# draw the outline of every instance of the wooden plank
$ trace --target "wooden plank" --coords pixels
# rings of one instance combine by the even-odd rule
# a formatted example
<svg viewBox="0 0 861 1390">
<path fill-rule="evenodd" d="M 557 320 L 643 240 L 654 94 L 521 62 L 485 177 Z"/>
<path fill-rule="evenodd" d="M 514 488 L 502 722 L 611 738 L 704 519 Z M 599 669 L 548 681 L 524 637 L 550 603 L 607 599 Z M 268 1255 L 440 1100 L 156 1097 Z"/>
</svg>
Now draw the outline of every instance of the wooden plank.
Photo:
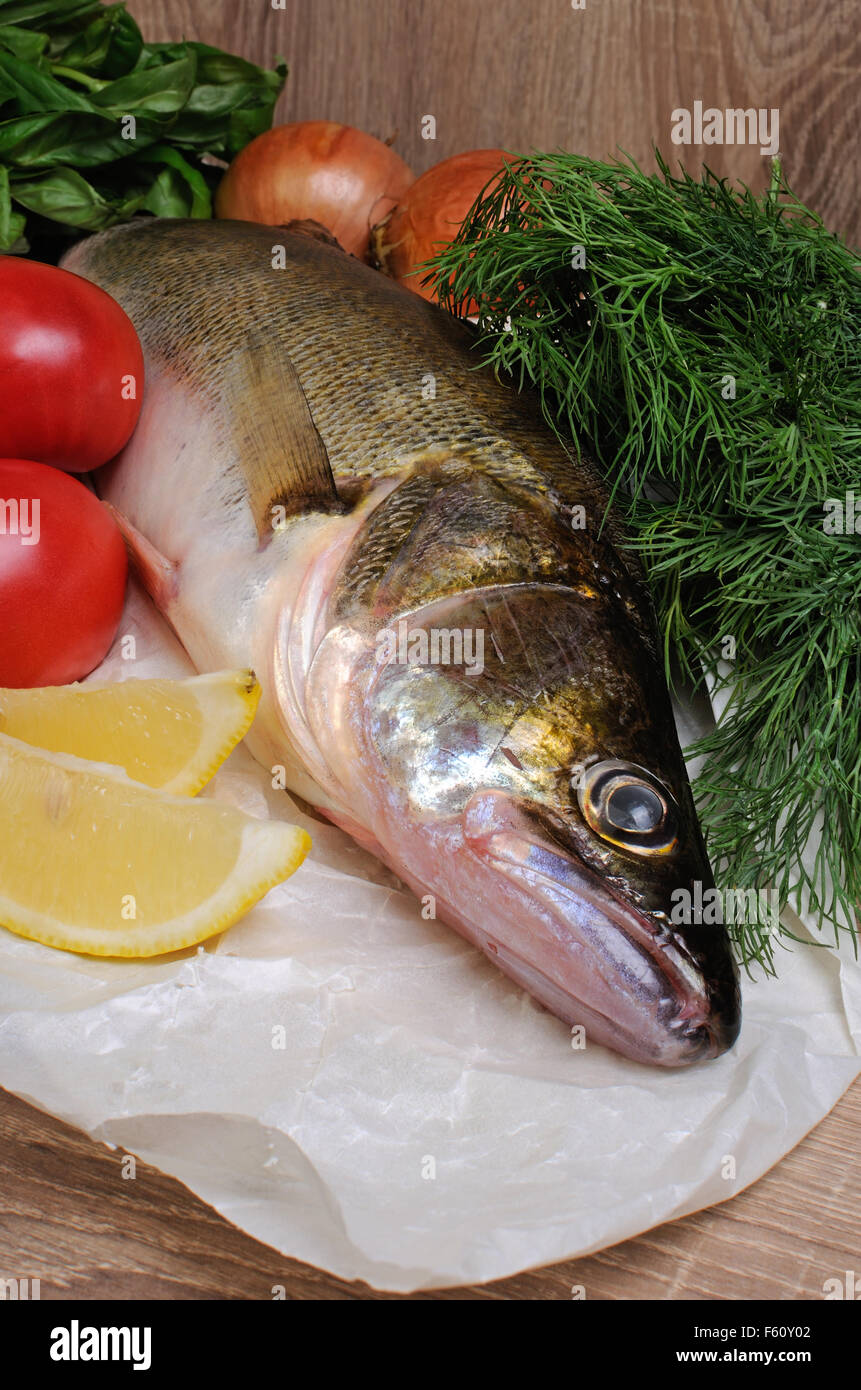
<svg viewBox="0 0 861 1390">
<path fill-rule="evenodd" d="M 458 150 L 496 146 L 517 151 L 560 146 L 602 158 L 622 149 L 649 166 L 654 143 L 674 162 L 684 153 L 687 166 L 696 171 L 704 160 L 719 173 L 763 188 L 770 162 L 749 146 L 678 147 L 670 142 L 671 112 L 701 99 L 706 106 L 779 109 L 781 152 L 794 188 L 837 231 L 861 243 L 859 115 L 861 111 L 861 32 L 854 0 L 585 0 L 583 11 L 566 0 L 385 0 L 284 0 L 284 9 L 274 9 L 264 0 L 130 0 L 129 7 L 150 39 L 201 39 L 266 63 L 283 54 L 292 68 L 277 116 L 281 120 L 324 118 L 350 123 L 384 138 L 397 131 L 397 149 L 418 173 Z M 421 122 L 426 114 L 436 117 L 436 140 L 423 140 Z"/>
<path fill-rule="evenodd" d="M 42 1299 L 270 1299 L 274 1285 L 283 1285 L 290 1299 L 356 1300 L 392 1298 L 283 1257 L 227 1223 L 175 1181 L 138 1162 L 135 1179 L 123 1178 L 123 1156 L 0 1090 L 0 1278 L 40 1278 Z M 757 1184 L 723 1205 L 664 1226 L 591 1257 L 521 1274 L 489 1285 L 414 1295 L 418 1299 L 571 1300 L 573 1288 L 582 1286 L 588 1299 L 821 1299 L 825 1279 L 858 1270 L 861 1245 L 861 1079 L 814 1132 Z M 385 1220 L 384 1195 L 379 1218 Z"/>
<path fill-rule="evenodd" d="M 861 37 L 855 5 L 844 0 L 587 0 L 583 11 L 559 0 L 355 0 L 286 0 L 283 11 L 261 0 L 130 0 L 148 39 L 200 39 L 267 63 L 283 53 L 292 67 L 278 119 L 335 118 L 385 137 L 397 130 L 397 147 L 417 172 L 462 149 L 498 146 L 514 150 L 562 146 L 603 158 L 622 148 L 648 166 L 653 142 L 695 171 L 704 158 L 718 172 L 762 188 L 768 165 L 755 149 L 727 145 L 681 150 L 670 142 L 671 112 L 701 99 L 706 105 L 779 108 L 782 156 L 794 187 L 832 228 L 861 243 L 859 120 Z M 134 1183 L 122 1181 L 119 1156 L 0 1092 L 0 1275 L 42 1277 L 44 1297 L 265 1298 L 278 1282 L 295 1298 L 379 1297 L 281 1257 L 234 1229 L 171 1180 L 140 1165 Z M 570 1298 L 572 1285 L 583 1284 L 589 1298 L 819 1298 L 824 1279 L 858 1266 L 861 1237 L 860 1082 L 821 1126 L 765 1178 L 732 1201 L 590 1257 L 480 1288 L 432 1295 L 447 1298 Z M 427 114 L 436 117 L 436 140 L 423 140 L 420 125 Z"/>
</svg>

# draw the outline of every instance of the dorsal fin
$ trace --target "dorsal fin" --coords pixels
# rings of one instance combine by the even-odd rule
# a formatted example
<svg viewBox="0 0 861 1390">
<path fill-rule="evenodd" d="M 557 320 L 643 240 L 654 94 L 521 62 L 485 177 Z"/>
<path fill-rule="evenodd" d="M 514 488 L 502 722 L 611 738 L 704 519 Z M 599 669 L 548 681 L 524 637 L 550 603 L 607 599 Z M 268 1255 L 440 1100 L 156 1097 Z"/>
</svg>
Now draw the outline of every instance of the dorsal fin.
<svg viewBox="0 0 861 1390">
<path fill-rule="evenodd" d="M 342 245 L 337 239 L 324 225 L 313 219 L 293 219 L 284 223 L 277 224 L 288 232 L 306 235 L 344 251 Z"/>
<path fill-rule="evenodd" d="M 279 521 L 309 511 L 338 512 L 346 510 L 337 493 L 327 450 L 317 429 L 296 369 L 278 339 L 263 339 L 252 332 L 231 376 L 230 399 L 225 402 L 233 427 L 234 441 L 259 539 L 265 545 Z"/>
</svg>

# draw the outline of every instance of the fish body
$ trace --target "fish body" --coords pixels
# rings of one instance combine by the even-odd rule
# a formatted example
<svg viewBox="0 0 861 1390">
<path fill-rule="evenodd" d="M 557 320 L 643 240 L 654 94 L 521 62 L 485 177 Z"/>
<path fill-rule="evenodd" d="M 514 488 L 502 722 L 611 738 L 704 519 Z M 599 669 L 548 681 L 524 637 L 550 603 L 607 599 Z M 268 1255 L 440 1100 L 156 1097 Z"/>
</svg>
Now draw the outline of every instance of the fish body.
<svg viewBox="0 0 861 1390">
<path fill-rule="evenodd" d="M 77 245 L 64 265 L 107 289 L 129 314 L 144 345 L 146 385 L 138 430 L 120 457 L 98 476 L 100 491 L 121 518 L 151 593 L 200 670 L 254 666 L 264 693 L 248 744 L 265 767 L 283 769 L 285 784 L 385 861 L 424 901 L 565 1022 L 638 1061 L 673 1066 L 716 1055 L 732 1045 L 739 1028 L 738 979 L 724 927 L 673 922 L 677 889 L 694 897 L 713 886 L 661 670 L 649 596 L 636 562 L 624 554 L 600 478 L 584 457 L 571 457 L 544 422 L 534 399 L 477 365 L 471 328 L 362 264 L 310 229 L 152 219 L 112 229 Z"/>
</svg>

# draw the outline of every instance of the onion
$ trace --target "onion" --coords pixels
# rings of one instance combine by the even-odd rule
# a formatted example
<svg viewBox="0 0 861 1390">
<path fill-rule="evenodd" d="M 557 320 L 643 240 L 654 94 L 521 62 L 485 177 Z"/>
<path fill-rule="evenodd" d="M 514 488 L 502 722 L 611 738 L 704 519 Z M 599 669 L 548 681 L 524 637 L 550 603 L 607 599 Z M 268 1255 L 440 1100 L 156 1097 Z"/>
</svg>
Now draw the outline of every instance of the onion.
<svg viewBox="0 0 861 1390">
<path fill-rule="evenodd" d="M 453 240 L 479 193 L 511 157 L 500 149 L 485 149 L 455 155 L 434 166 L 413 183 L 392 214 L 374 228 L 373 242 L 376 259 L 386 272 L 428 300 L 438 299 L 433 286 L 421 284 L 422 275 L 413 273 L 420 264 L 435 255 Z M 472 302 L 467 309 L 469 315 L 477 313 L 477 307 Z"/>
<path fill-rule="evenodd" d="M 411 170 L 388 145 L 350 126 L 324 121 L 310 121 L 278 126 L 258 136 L 235 157 L 218 188 L 215 201 L 216 216 L 276 225 L 293 220 L 313 220 L 322 224 L 350 254 L 366 258 L 372 226 L 391 211 L 415 179 Z"/>
</svg>

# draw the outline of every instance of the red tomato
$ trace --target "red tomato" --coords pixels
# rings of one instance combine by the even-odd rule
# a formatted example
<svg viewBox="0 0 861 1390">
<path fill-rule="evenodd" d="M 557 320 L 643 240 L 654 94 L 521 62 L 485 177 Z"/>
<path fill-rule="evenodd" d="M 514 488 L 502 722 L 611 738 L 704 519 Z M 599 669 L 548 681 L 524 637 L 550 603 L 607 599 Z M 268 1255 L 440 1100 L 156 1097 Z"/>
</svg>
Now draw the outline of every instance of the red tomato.
<svg viewBox="0 0 861 1390">
<path fill-rule="evenodd" d="M 17 459 L 0 459 L 0 686 L 18 688 L 69 683 L 82 678 L 101 662 L 111 645 L 122 615 L 127 573 L 126 551 L 118 528 L 107 510 L 82 483 L 58 470 L 39 463 Z"/>
<path fill-rule="evenodd" d="M 9 255 L 0 257 L 0 303 L 3 315 L 0 336 L 0 456 L 32 458 L 72 472 L 93 469 L 110 460 L 125 445 L 138 420 L 144 384 L 143 356 L 134 326 L 119 305 L 103 290 L 69 271 Z"/>
</svg>

